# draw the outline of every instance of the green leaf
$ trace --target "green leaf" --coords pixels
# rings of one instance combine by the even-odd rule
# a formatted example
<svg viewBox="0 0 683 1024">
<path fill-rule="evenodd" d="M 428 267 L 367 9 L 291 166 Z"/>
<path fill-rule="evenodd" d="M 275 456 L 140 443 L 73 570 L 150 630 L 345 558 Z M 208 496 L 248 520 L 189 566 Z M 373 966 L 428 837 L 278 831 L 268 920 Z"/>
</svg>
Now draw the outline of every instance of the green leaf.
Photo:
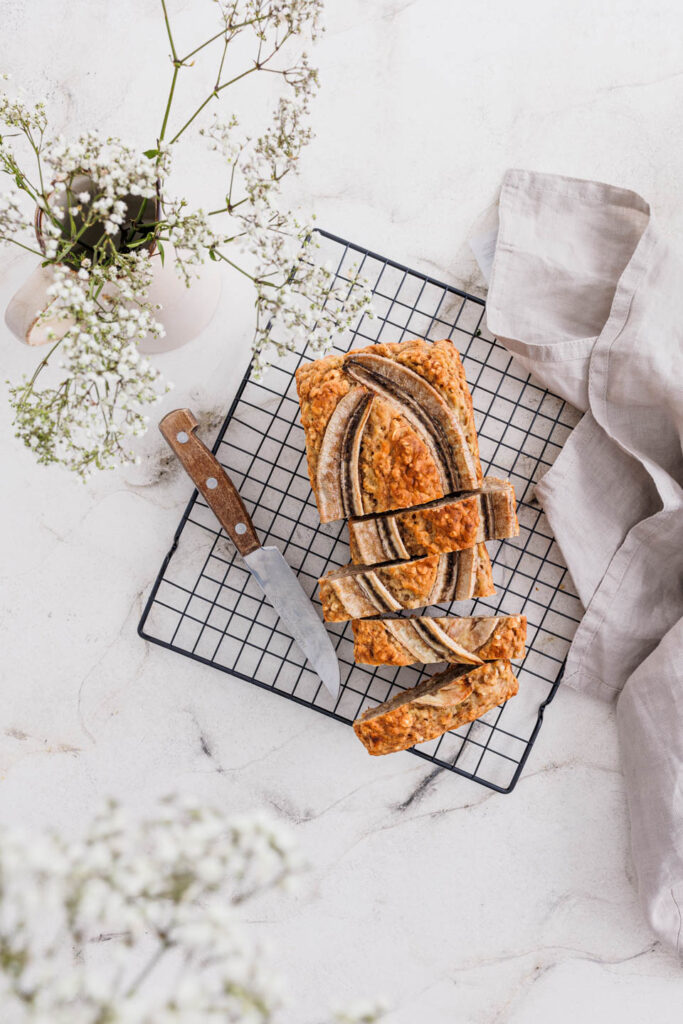
<svg viewBox="0 0 683 1024">
<path fill-rule="evenodd" d="M 158 149 L 149 149 L 142 154 L 151 159 L 159 155 Z"/>
<path fill-rule="evenodd" d="M 163 267 L 164 265 L 165 257 L 165 253 L 163 245 L 161 241 L 157 241 L 157 245 L 160 255 L 161 263 Z"/>
<path fill-rule="evenodd" d="M 214 261 L 218 261 L 218 257 L 213 249 L 209 249 L 209 258 Z"/>
</svg>

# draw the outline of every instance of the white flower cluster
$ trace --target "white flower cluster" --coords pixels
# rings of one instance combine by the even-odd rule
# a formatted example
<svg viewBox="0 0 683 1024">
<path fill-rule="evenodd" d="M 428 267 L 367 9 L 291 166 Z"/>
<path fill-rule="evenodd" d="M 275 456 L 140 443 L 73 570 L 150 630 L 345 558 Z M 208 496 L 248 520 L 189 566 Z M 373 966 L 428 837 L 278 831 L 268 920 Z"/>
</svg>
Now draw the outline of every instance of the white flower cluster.
<svg viewBox="0 0 683 1024">
<path fill-rule="evenodd" d="M 297 34 L 308 28 L 314 39 L 320 27 L 320 20 L 323 8 L 323 0 L 214 0 L 218 5 L 227 30 L 232 32 L 237 27 L 247 24 L 251 25 L 258 38 L 267 39 L 268 29 L 273 26 L 284 27 L 290 34 Z"/>
<path fill-rule="evenodd" d="M 56 386 L 35 390 L 35 378 L 9 390 L 15 411 L 15 433 L 34 453 L 39 463 L 61 462 L 85 479 L 96 469 L 111 468 L 134 457 L 127 447 L 130 437 L 146 432 L 148 420 L 143 408 L 160 400 L 163 390 L 159 385 L 159 374 L 139 352 L 137 343 L 148 335 L 160 338 L 165 331 L 154 317 L 155 312 L 144 299 L 150 281 L 150 256 L 145 252 L 128 254 L 120 263 L 108 267 L 83 265 L 77 273 L 57 265 L 48 294 L 50 303 L 40 316 L 48 333 L 59 339 L 59 364 L 66 376 Z"/>
<path fill-rule="evenodd" d="M 302 150 L 311 140 L 312 132 L 305 119 L 308 114 L 307 97 L 280 97 L 272 124 L 257 140 L 242 165 L 247 193 L 253 201 L 263 198 L 286 174 L 295 169 Z"/>
<path fill-rule="evenodd" d="M 307 342 L 315 352 L 325 352 L 339 333 L 350 327 L 364 310 L 371 316 L 370 296 L 362 280 L 351 270 L 345 283 L 337 285 L 331 269 L 314 263 L 311 226 L 299 224 L 296 216 L 282 207 L 281 180 L 296 167 L 302 150 L 313 137 L 308 121 L 310 100 L 317 87 L 317 75 L 304 54 L 296 65 L 282 74 L 290 93 L 279 98 L 270 126 L 255 140 L 239 137 L 236 117 L 224 123 L 217 117 L 202 132 L 211 148 L 221 153 L 231 169 L 227 210 L 236 226 L 234 236 L 252 261 L 250 269 L 257 291 L 257 322 L 254 345 L 253 374 L 258 378 L 269 364 L 273 353 L 281 356 Z M 304 2 L 256 0 L 247 4 L 249 17 L 257 18 L 261 36 L 283 24 L 300 33 L 307 21 L 309 30 L 317 30 L 320 4 Z M 232 199 L 238 183 L 244 192 L 242 199 Z M 238 5 L 224 3 L 224 17 Z"/>
<path fill-rule="evenodd" d="M 272 361 L 273 353 L 280 357 L 291 351 L 300 351 L 302 337 L 314 353 L 326 353 L 340 333 L 351 328 L 363 313 L 372 318 L 371 296 L 365 281 L 352 265 L 339 282 L 330 266 L 315 263 L 313 251 L 318 244 L 308 227 L 290 236 L 300 245 L 292 265 L 295 269 L 284 284 L 274 285 L 271 277 L 257 277 L 258 315 L 252 370 L 255 379 L 259 379 Z M 250 231 L 252 246 L 266 257 L 270 248 L 268 232 Z"/>
<path fill-rule="evenodd" d="M 252 146 L 244 149 L 240 167 L 249 202 L 233 211 L 233 218 L 239 226 L 238 235 L 242 249 L 252 258 L 258 301 L 253 366 L 254 376 L 258 379 L 270 363 L 273 352 L 279 356 L 301 347 L 303 340 L 316 352 L 326 352 L 339 334 L 350 327 L 364 311 L 372 317 L 371 296 L 362 279 L 350 268 L 346 282 L 338 283 L 330 267 L 315 263 L 313 250 L 316 246 L 311 225 L 299 223 L 295 215 L 281 208 L 280 180 L 296 165 L 301 149 L 309 140 L 310 134 L 304 122 L 305 98 L 281 98 L 276 111 L 273 124 Z"/>
<path fill-rule="evenodd" d="M 40 102 L 31 106 L 14 97 L 11 97 L 3 91 L 0 95 L 0 121 L 10 127 L 16 128 L 23 132 L 36 133 L 42 134 L 45 130 L 47 123 L 46 112 L 44 103 Z M 0 74 L 0 80 L 7 81 L 10 77 L 6 74 Z"/>
<path fill-rule="evenodd" d="M 0 236 L 7 239 L 11 239 L 30 228 L 30 220 L 22 206 L 25 202 L 25 198 L 16 188 L 4 193 L 0 193 Z"/>
<path fill-rule="evenodd" d="M 248 941 L 240 927 L 236 907 L 258 893 L 282 885 L 302 868 L 288 833 L 273 819 L 258 813 L 234 818 L 185 800 L 170 799 L 162 803 L 153 818 L 135 822 L 113 803 L 97 816 L 82 840 L 68 844 L 55 835 L 25 837 L 5 832 L 0 843 L 0 1001 L 3 1024 L 193 1024 L 268 1021 L 282 1000 L 279 985 L 261 951 Z"/>
<path fill-rule="evenodd" d="M 283 59 L 285 45 L 296 36 L 317 37 L 323 0 L 217 0 L 224 28 L 183 57 L 178 57 L 167 16 L 166 23 L 174 57 L 172 83 L 162 126 L 155 147 L 142 155 L 119 140 L 90 130 L 73 141 L 44 138 L 46 122 L 43 104 L 32 107 L 0 94 L 0 121 L 22 133 L 36 156 L 39 186 L 32 184 L 12 152 L 0 138 L 0 168 L 40 209 L 38 241 L 47 262 L 55 266 L 50 305 L 37 324 L 55 343 L 32 377 L 10 390 L 17 434 L 42 463 L 61 462 L 85 478 L 96 468 L 112 467 L 131 458 L 129 438 L 146 430 L 145 407 L 158 400 L 162 387 L 157 373 L 139 353 L 138 342 L 146 336 L 161 337 L 163 331 L 147 298 L 152 252 L 165 259 L 165 242 L 173 246 L 175 268 L 188 285 L 206 256 L 222 260 L 253 279 L 257 294 L 257 324 L 254 345 L 254 370 L 259 375 L 273 352 L 284 353 L 306 342 L 321 352 L 370 305 L 368 293 L 352 273 L 344 287 L 336 286 L 330 269 L 314 265 L 307 250 L 311 230 L 282 208 L 281 180 L 295 168 L 303 148 L 310 140 L 309 102 L 317 87 L 317 73 L 305 55 Z M 167 187 L 172 148 L 209 102 L 245 75 L 263 71 L 278 75 L 286 94 L 279 97 L 271 124 L 259 137 L 238 136 L 237 118 L 215 119 L 200 132 L 229 168 L 224 206 L 210 213 L 169 197 Z M 191 64 L 192 55 L 215 43 L 222 56 L 211 92 L 170 140 L 165 137 L 178 72 Z M 0 237 L 35 252 L 35 242 L 16 237 L 30 228 L 14 191 L 0 198 Z M 244 70 L 223 81 L 227 47 L 237 35 L 251 32 L 253 55 Z M 36 381 L 55 351 L 65 376 L 54 385 L 38 388 Z M 228 216 L 228 230 L 213 227 L 220 212 Z M 247 269 L 239 264 L 238 245 L 251 263 Z"/>
<path fill-rule="evenodd" d="M 94 194 L 84 193 L 90 201 L 89 210 L 103 221 L 107 234 L 114 234 L 124 221 L 126 210 L 125 196 L 155 197 L 163 170 L 156 161 L 134 150 L 115 138 L 103 138 L 96 130 L 83 133 L 76 141 L 68 141 L 60 136 L 46 144 L 43 157 L 56 179 L 55 190 L 64 192 L 71 177 L 78 174 L 90 179 Z"/>
<path fill-rule="evenodd" d="M 242 150 L 244 143 L 236 138 L 236 130 L 240 124 L 234 113 L 226 122 L 214 113 L 211 123 L 200 128 L 199 134 L 206 138 L 209 149 L 220 153 L 229 166 L 235 164 Z"/>
<path fill-rule="evenodd" d="M 307 121 L 310 99 L 317 85 L 317 71 L 309 67 L 305 55 L 297 68 L 302 74 L 291 82 L 293 95 L 279 97 L 271 123 L 260 137 L 253 140 L 239 134 L 239 123 L 234 113 L 226 122 L 215 114 L 210 124 L 200 128 L 200 135 L 206 138 L 210 149 L 219 152 L 230 167 L 238 167 L 248 198 L 252 201 L 263 198 L 286 174 L 295 169 L 302 150 L 312 140 L 312 132 Z"/>
<path fill-rule="evenodd" d="M 208 251 L 218 246 L 222 240 L 214 231 L 204 210 L 200 208 L 186 213 L 188 205 L 185 199 L 173 201 L 165 201 L 163 220 L 159 226 L 158 239 L 163 244 L 167 240 L 175 249 L 175 268 L 187 285 L 191 285 L 193 270 L 204 262 Z"/>
</svg>

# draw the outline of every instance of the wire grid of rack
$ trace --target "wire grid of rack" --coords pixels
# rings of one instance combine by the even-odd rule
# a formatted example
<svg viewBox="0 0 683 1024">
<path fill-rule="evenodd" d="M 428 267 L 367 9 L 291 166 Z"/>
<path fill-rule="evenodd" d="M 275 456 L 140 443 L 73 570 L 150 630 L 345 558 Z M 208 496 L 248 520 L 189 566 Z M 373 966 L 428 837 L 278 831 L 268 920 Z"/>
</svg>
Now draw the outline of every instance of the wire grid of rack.
<svg viewBox="0 0 683 1024">
<path fill-rule="evenodd" d="M 533 483 L 550 467 L 578 418 L 576 411 L 533 381 L 484 328 L 484 301 L 321 230 L 317 232 L 319 247 L 314 257 L 335 268 L 335 282 L 349 282 L 357 269 L 372 288 L 374 317 L 363 314 L 353 328 L 337 339 L 336 351 L 411 337 L 452 338 L 461 353 L 472 394 L 484 473 L 511 479 L 517 495 L 520 536 L 490 545 L 496 596 L 429 609 L 429 614 L 526 614 L 528 622 L 528 654 L 516 670 L 520 684 L 518 696 L 469 725 L 413 749 L 411 753 L 500 792 L 510 792 L 516 784 L 560 680 L 566 654 L 582 612 L 564 562 L 543 513 L 533 497 Z M 417 682 L 436 667 L 387 668 L 354 664 L 351 623 L 329 624 L 340 663 L 342 689 L 333 701 L 284 629 L 205 503 L 194 491 L 142 614 L 140 636 L 349 724 L 366 708 Z M 245 375 L 212 449 L 239 489 L 263 543 L 279 546 L 310 598 L 317 602 L 317 581 L 328 569 L 347 563 L 349 556 L 345 523 L 320 524 L 307 474 L 303 430 L 299 421 L 294 372 L 301 363 L 316 356 L 306 348 L 279 361 L 259 384 Z"/>
</svg>

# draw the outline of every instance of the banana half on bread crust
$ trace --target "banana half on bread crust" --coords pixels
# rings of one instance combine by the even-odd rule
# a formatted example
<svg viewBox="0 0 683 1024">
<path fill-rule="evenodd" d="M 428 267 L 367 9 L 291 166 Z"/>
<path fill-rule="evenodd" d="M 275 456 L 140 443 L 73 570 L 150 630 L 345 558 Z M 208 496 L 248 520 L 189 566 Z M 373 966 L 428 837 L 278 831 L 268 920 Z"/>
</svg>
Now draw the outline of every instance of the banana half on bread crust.
<svg viewBox="0 0 683 1024">
<path fill-rule="evenodd" d="M 467 549 L 483 541 L 513 537 L 519 534 L 514 490 L 510 482 L 487 476 L 478 492 L 443 498 L 416 508 L 349 520 L 349 533 L 352 562 L 369 565 L 393 559 L 406 559 Z"/>
<path fill-rule="evenodd" d="M 356 620 L 352 624 L 354 636 L 354 661 L 374 665 L 407 665 L 419 663 L 428 664 L 446 661 L 453 663 L 476 664 L 489 660 L 520 658 L 524 657 L 526 634 L 526 617 L 518 615 L 509 616 L 443 617 L 412 617 Z"/>
<path fill-rule="evenodd" d="M 400 692 L 382 704 L 366 710 L 353 724 L 354 731 L 371 755 L 378 756 L 405 749 L 436 738 L 448 731 L 457 728 L 478 718 L 515 695 L 518 690 L 518 683 L 507 660 L 495 660 L 474 668 L 462 665 L 449 666 L 445 671 L 425 680 L 412 689 Z"/>
<path fill-rule="evenodd" d="M 300 367 L 295 374 L 305 436 L 309 476 L 322 523 L 421 504 L 454 492 L 479 488 L 482 478 L 472 403 L 459 353 L 450 340 L 437 341 L 409 340 L 398 343 L 375 344 L 343 356 L 334 354 Z"/>
<path fill-rule="evenodd" d="M 330 572 L 319 580 L 319 592 L 325 622 L 338 622 L 408 609 L 420 608 L 428 605 L 494 595 L 492 568 L 485 546 L 481 544 L 469 550 L 370 567 L 348 565 Z"/>
</svg>

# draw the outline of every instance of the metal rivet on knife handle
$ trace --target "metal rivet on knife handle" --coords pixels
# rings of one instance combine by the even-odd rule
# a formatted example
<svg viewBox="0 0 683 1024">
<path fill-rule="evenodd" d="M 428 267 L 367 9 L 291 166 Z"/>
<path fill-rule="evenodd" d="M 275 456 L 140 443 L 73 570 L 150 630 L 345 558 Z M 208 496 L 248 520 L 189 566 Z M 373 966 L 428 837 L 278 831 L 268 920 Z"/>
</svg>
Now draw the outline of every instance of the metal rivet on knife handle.
<svg viewBox="0 0 683 1024">
<path fill-rule="evenodd" d="M 237 490 L 227 474 L 216 458 L 196 435 L 197 419 L 189 409 L 178 409 L 166 415 L 159 424 L 161 432 L 213 512 L 241 554 L 245 556 L 261 546 L 248 513 Z"/>
</svg>

